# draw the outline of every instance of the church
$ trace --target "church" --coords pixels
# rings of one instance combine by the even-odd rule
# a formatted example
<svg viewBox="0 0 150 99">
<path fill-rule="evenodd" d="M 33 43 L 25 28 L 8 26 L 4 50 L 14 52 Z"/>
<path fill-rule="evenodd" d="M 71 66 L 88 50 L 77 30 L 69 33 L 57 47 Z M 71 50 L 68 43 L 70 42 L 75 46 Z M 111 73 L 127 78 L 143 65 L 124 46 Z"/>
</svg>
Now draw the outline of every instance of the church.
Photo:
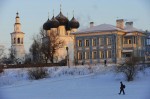
<svg viewBox="0 0 150 99">
<path fill-rule="evenodd" d="M 57 50 L 54 57 L 55 57 L 53 61 L 56 62 L 58 62 L 62 60 L 67 58 L 67 63 L 68 65 L 72 65 L 74 62 L 74 35 L 70 34 L 73 32 L 77 32 L 80 25 L 79 23 L 74 16 L 73 14 L 73 16 L 71 20 L 70 20 L 65 16 L 63 14 L 61 10 L 61 6 L 60 9 L 60 11 L 58 15 L 55 18 L 54 13 L 53 11 L 53 16 L 50 20 L 48 17 L 48 20 L 43 24 L 43 28 L 46 33 L 45 37 L 43 37 L 43 43 L 47 42 L 46 41 L 46 38 L 48 38 L 53 34 L 51 33 L 55 33 L 58 34 L 59 38 L 59 39 L 64 41 L 64 43 L 63 47 L 62 47 L 58 49 Z"/>
</svg>

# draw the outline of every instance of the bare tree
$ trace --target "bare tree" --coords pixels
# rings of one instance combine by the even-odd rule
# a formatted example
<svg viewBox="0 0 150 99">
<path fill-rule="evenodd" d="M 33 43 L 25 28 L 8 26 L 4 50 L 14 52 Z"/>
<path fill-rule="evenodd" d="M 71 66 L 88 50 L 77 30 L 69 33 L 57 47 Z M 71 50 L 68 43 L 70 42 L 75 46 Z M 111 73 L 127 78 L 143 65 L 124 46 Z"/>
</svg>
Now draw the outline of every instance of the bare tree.
<svg viewBox="0 0 150 99">
<path fill-rule="evenodd" d="M 45 57 L 50 60 L 51 63 L 54 63 L 54 60 L 56 56 L 55 56 L 57 52 L 57 50 L 63 47 L 64 45 L 64 40 L 60 39 L 59 35 L 57 35 L 59 34 L 53 31 L 51 31 L 50 36 L 47 36 L 43 38 L 42 49 L 42 51 Z"/>
<path fill-rule="evenodd" d="M 32 55 L 32 59 L 33 63 L 41 63 L 42 61 L 42 56 L 41 49 L 42 45 L 40 36 L 38 35 L 37 35 L 33 37 L 33 42 L 29 50 Z"/>
<path fill-rule="evenodd" d="M 128 81 L 133 81 L 135 76 L 136 75 L 139 68 L 138 65 L 140 61 L 140 57 L 134 56 L 133 56 L 129 58 L 126 58 L 125 62 L 121 64 L 119 65 L 121 66 L 117 66 L 116 70 L 118 71 L 116 72 L 120 72 L 124 73 L 127 80 Z"/>
<path fill-rule="evenodd" d="M 17 53 L 13 53 L 13 51 L 10 47 L 9 52 L 9 61 L 10 59 L 12 64 L 17 63 L 17 61 L 15 55 Z M 15 50 L 14 52 L 16 52 Z"/>
<path fill-rule="evenodd" d="M 5 53 L 4 52 L 5 49 L 4 46 L 0 45 L 0 63 L 2 63 L 2 59 Z"/>
<path fill-rule="evenodd" d="M 40 33 L 39 33 L 41 38 L 46 37 L 46 33 L 43 28 L 42 26 L 40 29 Z"/>
<path fill-rule="evenodd" d="M 0 45 L 0 59 L 4 54 L 4 46 Z"/>
</svg>

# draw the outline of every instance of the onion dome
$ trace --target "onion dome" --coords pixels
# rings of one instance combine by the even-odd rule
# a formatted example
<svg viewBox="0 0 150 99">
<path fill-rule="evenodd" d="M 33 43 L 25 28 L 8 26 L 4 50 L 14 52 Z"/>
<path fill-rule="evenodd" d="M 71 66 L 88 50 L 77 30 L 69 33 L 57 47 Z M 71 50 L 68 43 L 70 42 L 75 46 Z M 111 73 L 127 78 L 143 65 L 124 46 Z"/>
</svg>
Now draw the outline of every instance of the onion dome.
<svg viewBox="0 0 150 99">
<path fill-rule="evenodd" d="M 58 20 L 53 16 L 50 22 L 51 26 L 51 28 L 58 28 L 59 26 L 60 25 Z"/>
<path fill-rule="evenodd" d="M 51 26 L 51 21 L 49 19 L 48 17 L 48 19 L 43 25 L 43 29 L 46 30 L 50 30 Z"/>
<path fill-rule="evenodd" d="M 68 19 L 68 18 L 63 15 L 61 11 L 60 11 L 59 15 L 56 16 L 56 19 L 59 21 L 60 25 L 65 25 L 66 26 L 69 20 Z"/>
<path fill-rule="evenodd" d="M 79 28 L 80 25 L 78 21 L 73 17 L 70 21 L 69 24 L 71 28 Z"/>
</svg>

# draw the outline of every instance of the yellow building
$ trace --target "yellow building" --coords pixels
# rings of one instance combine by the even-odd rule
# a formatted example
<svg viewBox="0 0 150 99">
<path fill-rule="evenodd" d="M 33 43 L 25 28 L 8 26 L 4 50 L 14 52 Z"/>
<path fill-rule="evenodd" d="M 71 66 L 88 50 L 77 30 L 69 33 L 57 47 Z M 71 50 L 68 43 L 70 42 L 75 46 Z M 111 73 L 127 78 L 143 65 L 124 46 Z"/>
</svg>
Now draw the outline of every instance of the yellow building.
<svg viewBox="0 0 150 99">
<path fill-rule="evenodd" d="M 75 48 L 74 52 L 76 63 L 81 64 L 89 64 L 104 63 L 104 59 L 105 60 L 110 63 L 117 63 L 123 61 L 124 58 L 129 57 L 133 54 L 136 55 L 138 55 L 140 57 L 144 57 L 145 55 L 145 46 L 146 34 L 141 30 L 134 27 L 133 26 L 133 22 L 126 22 L 124 26 L 124 20 L 122 19 L 118 19 L 120 20 L 116 20 L 116 26 L 115 26 L 108 24 L 103 24 L 95 26 L 94 27 L 94 22 L 91 22 L 90 24 L 90 28 L 89 28 L 72 33 L 74 35 L 75 41 Z"/>
</svg>

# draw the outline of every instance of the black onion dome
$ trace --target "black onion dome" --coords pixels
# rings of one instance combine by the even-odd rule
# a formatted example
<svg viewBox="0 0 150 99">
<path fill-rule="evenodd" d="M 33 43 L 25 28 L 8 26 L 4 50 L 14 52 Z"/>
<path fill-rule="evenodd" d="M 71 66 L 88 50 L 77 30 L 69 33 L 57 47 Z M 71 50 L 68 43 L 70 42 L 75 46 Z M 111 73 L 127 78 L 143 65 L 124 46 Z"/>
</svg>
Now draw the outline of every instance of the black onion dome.
<svg viewBox="0 0 150 99">
<path fill-rule="evenodd" d="M 69 24 L 71 28 L 79 28 L 80 25 L 78 21 L 73 17 L 70 21 Z"/>
<path fill-rule="evenodd" d="M 46 30 L 50 30 L 51 26 L 50 22 L 52 22 L 48 19 L 43 25 L 43 29 Z"/>
<path fill-rule="evenodd" d="M 65 25 L 66 26 L 69 20 L 68 19 L 68 18 L 63 15 L 61 11 L 59 14 L 59 15 L 56 16 L 56 19 L 59 21 L 60 25 Z"/>
<path fill-rule="evenodd" d="M 58 28 L 59 26 L 60 25 L 58 20 L 53 16 L 50 23 L 51 23 L 51 28 Z"/>
</svg>

